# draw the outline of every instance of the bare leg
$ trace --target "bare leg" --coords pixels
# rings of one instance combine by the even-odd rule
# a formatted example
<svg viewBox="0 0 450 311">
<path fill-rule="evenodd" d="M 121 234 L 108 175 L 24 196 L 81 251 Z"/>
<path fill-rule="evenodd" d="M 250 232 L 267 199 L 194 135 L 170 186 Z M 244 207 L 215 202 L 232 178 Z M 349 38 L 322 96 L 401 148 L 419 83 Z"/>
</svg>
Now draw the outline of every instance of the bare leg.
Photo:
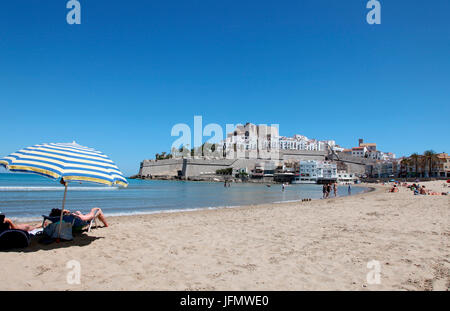
<svg viewBox="0 0 450 311">
<path fill-rule="evenodd" d="M 91 217 L 91 221 L 95 217 L 97 216 L 102 223 L 103 223 L 105 227 L 107 227 L 109 226 L 103 213 L 101 209 L 99 208 L 93 208 L 89 214 L 89 215 L 93 215 Z M 97 215 L 96 213 L 97 211 Z"/>
<path fill-rule="evenodd" d="M 38 228 L 42 227 L 42 225 L 36 225 L 36 226 L 28 224 L 14 224 L 10 219 L 6 218 L 4 220 L 5 223 L 9 224 L 10 228 L 13 229 L 21 230 L 26 231 L 31 231 Z"/>
<path fill-rule="evenodd" d="M 103 213 L 101 209 L 99 208 L 95 208 L 99 211 L 97 213 L 98 217 L 102 223 L 103 223 L 105 227 L 108 227 L 109 226 Z"/>
<path fill-rule="evenodd" d="M 80 212 L 78 211 L 75 213 L 77 217 L 78 217 L 82 220 L 87 222 L 92 220 L 96 217 L 96 213 L 97 211 L 97 216 L 104 225 L 106 227 L 108 227 L 108 224 L 102 211 L 100 208 L 93 208 L 88 214 L 84 215 Z"/>
</svg>

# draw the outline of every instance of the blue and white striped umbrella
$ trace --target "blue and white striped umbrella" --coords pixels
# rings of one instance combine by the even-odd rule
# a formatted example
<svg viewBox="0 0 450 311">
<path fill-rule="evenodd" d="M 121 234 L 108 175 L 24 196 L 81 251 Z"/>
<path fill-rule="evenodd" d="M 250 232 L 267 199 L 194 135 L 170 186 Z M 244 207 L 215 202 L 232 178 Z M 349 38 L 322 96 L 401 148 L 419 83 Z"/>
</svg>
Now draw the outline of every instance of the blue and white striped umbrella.
<svg viewBox="0 0 450 311">
<path fill-rule="evenodd" d="M 75 181 L 82 182 L 90 182 L 109 185 L 109 186 L 116 185 L 127 187 L 128 183 L 125 177 L 112 160 L 102 153 L 93 149 L 79 145 L 74 142 L 72 143 L 45 143 L 22 149 L 6 157 L 0 159 L 0 165 L 11 171 L 33 173 L 45 176 L 54 179 L 58 179 L 62 178 L 65 182 Z"/>
</svg>

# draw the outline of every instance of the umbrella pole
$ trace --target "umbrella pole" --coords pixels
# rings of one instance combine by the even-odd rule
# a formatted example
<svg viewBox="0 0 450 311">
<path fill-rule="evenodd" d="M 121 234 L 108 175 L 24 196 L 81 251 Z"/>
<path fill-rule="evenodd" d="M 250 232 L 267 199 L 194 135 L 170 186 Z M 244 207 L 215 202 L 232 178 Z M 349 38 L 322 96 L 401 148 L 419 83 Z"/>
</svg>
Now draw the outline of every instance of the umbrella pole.
<svg viewBox="0 0 450 311">
<path fill-rule="evenodd" d="M 63 217 L 65 204 L 67 191 L 67 184 L 65 181 L 64 185 L 65 184 L 64 196 L 63 200 L 61 213 L 60 218 L 60 222 L 58 230 L 58 241 L 59 241 L 61 230 Z"/>
</svg>

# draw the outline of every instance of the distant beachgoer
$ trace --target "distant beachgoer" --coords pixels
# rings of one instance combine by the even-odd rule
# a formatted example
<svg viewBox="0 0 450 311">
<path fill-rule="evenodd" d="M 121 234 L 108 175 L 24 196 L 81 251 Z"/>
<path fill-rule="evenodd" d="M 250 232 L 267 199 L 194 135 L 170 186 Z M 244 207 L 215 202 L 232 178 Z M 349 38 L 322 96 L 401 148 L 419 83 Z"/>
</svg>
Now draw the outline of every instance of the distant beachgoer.
<svg viewBox="0 0 450 311">
<path fill-rule="evenodd" d="M 337 183 L 333 183 L 333 186 L 334 196 L 337 197 L 337 189 L 338 191 L 337 187 Z"/>
<path fill-rule="evenodd" d="M 394 183 L 393 187 L 388 191 L 394 193 L 396 192 L 399 192 L 399 189 L 398 188 Z"/>
<path fill-rule="evenodd" d="M 285 189 L 285 185 L 286 184 L 282 183 L 282 191 L 286 190 Z"/>
<path fill-rule="evenodd" d="M 329 198 L 331 193 L 332 188 L 331 183 L 328 183 L 327 186 L 326 197 Z"/>
<path fill-rule="evenodd" d="M 424 184 L 420 189 L 419 187 L 419 193 L 422 195 L 427 195 L 428 193 L 427 189 L 426 191 Z"/>
<path fill-rule="evenodd" d="M 325 184 L 323 184 L 323 199 L 327 198 L 326 197 L 327 189 L 327 185 Z"/>
<path fill-rule="evenodd" d="M 351 195 L 351 190 L 352 192 L 351 185 L 349 182 L 348 189 L 348 195 Z"/>
<path fill-rule="evenodd" d="M 227 181 L 225 179 L 224 183 L 224 187 L 227 187 Z"/>
</svg>

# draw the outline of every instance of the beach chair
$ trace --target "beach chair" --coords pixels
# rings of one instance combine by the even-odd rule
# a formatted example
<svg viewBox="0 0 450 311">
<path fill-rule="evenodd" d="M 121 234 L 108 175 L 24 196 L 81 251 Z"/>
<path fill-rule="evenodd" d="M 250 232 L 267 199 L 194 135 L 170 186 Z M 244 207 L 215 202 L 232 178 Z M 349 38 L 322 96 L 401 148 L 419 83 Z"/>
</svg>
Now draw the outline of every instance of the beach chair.
<svg viewBox="0 0 450 311">
<path fill-rule="evenodd" d="M 91 221 L 87 222 L 82 220 L 78 217 L 72 214 L 63 216 L 63 221 L 70 223 L 71 223 L 74 230 L 80 231 L 86 227 L 88 227 L 87 231 L 90 232 L 93 224 L 95 224 L 95 228 L 99 227 L 98 226 L 97 221 L 98 215 L 98 211 L 94 214 L 94 218 Z M 52 222 L 53 223 L 60 221 L 60 216 L 48 216 L 42 215 L 43 219 L 42 226 L 44 226 L 46 220 L 48 220 Z"/>
<path fill-rule="evenodd" d="M 1 232 L 0 233 L 0 250 L 4 250 L 16 248 L 24 248 L 29 246 L 30 244 L 30 236 L 28 232 L 21 230 L 12 229 L 8 229 Z"/>
</svg>

